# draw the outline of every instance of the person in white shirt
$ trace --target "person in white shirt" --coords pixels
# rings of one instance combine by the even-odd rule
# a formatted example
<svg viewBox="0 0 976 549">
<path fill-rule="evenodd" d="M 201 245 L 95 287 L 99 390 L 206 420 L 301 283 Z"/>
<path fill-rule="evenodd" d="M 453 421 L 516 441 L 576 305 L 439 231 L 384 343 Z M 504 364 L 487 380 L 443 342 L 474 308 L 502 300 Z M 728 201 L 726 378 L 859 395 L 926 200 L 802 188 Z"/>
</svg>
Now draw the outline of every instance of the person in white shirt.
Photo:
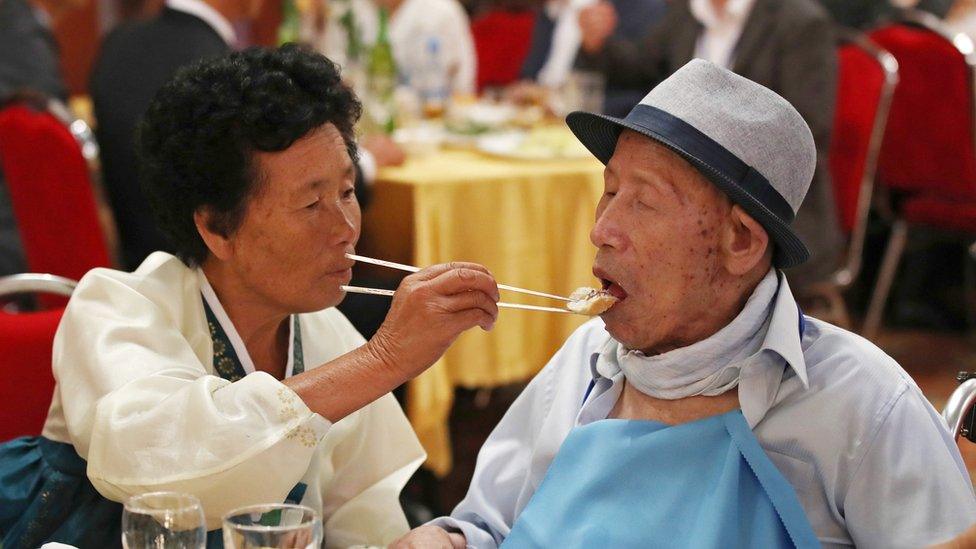
<svg viewBox="0 0 976 549">
<path fill-rule="evenodd" d="M 566 123 L 605 167 L 605 186 L 590 237 L 597 250 L 593 272 L 619 301 L 602 315 L 579 328 L 517 399 L 481 449 L 468 494 L 450 515 L 413 531 L 394 546 L 490 548 L 505 543 L 518 547 L 922 547 L 953 538 L 976 520 L 976 501 L 968 472 L 942 418 L 898 364 L 869 341 L 801 313 L 781 269 L 806 261 L 810 254 L 790 225 L 813 177 L 817 157 L 811 132 L 797 111 L 772 91 L 704 60 L 693 60 L 656 87 L 623 120 L 575 111 Z"/>
<path fill-rule="evenodd" d="M 336 66 L 320 55 L 292 46 L 275 50 L 253 49 L 200 62 L 182 71 L 159 91 L 140 128 L 140 150 L 146 187 L 160 224 L 178 254 L 154 253 L 133 273 L 95 268 L 80 281 L 66 310 L 54 342 L 53 367 L 57 385 L 43 435 L 0 444 L 0 542 L 6 548 L 35 547 L 50 540 L 82 547 L 119 546 L 121 502 L 131 495 L 163 490 L 191 493 L 202 501 L 210 546 L 220 546 L 221 516 L 248 504 L 291 502 L 309 506 L 322 513 L 327 547 L 386 544 L 408 530 L 397 495 L 426 455 L 390 391 L 430 366 L 462 331 L 478 325 L 489 330 L 496 319 L 497 285 L 484 267 L 463 263 L 430 267 L 406 278 L 397 290 L 388 319 L 368 343 L 336 309 L 351 276 L 351 254 L 360 233 L 360 213 L 354 192 L 355 125 L 360 104 L 341 82 Z"/>
<path fill-rule="evenodd" d="M 418 86 L 417 79 L 430 59 L 430 43 L 433 39 L 438 43 L 436 55 L 447 71 L 450 93 L 473 95 L 476 90 L 477 61 L 468 17 L 458 0 L 347 0 L 341 3 L 330 1 L 330 14 L 325 30 L 315 42 L 316 48 L 344 68 L 348 65 L 347 50 L 349 35 L 340 22 L 347 10 L 352 10 L 354 21 L 362 42 L 367 48 L 375 44 L 379 31 L 379 8 L 385 8 L 389 14 L 389 37 L 397 67 L 403 82 L 408 86 Z"/>
</svg>

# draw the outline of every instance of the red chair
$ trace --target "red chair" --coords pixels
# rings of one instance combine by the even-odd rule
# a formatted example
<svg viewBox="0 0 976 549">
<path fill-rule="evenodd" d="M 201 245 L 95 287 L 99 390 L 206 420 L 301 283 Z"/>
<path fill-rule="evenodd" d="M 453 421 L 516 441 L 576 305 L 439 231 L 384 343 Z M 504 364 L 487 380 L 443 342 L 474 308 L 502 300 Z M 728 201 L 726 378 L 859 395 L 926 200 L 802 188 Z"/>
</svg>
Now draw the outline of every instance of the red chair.
<svg viewBox="0 0 976 549">
<path fill-rule="evenodd" d="M 0 423 L 0 442 L 14 438 L 40 434 L 48 412 L 55 384 L 51 368 L 53 339 L 64 309 L 57 308 L 40 312 L 18 313 L 0 312 L 0 367 L 0 373 L 7 382 L 0 384 L 0 408 L 4 421 Z M 0 278 L 0 297 L 25 292 L 40 292 L 51 293 L 61 296 L 69 296 L 75 285 L 74 281 L 50 275 L 24 274 Z"/>
<path fill-rule="evenodd" d="M 877 29 L 870 34 L 871 39 L 892 54 L 898 60 L 900 81 L 893 100 L 878 165 L 878 183 L 890 192 L 893 225 L 862 332 L 868 337 L 873 337 L 881 325 L 882 313 L 907 240 L 909 225 L 925 226 L 945 231 L 963 233 L 970 237 L 976 233 L 976 141 L 974 137 L 974 60 L 970 53 L 959 48 L 942 28 L 939 20 L 930 14 L 908 11 L 902 21 Z"/>
<path fill-rule="evenodd" d="M 99 221 L 90 172 L 81 147 L 69 128 L 50 112 L 33 108 L 25 104 L 16 103 L 0 111 L 0 162 L 24 249 L 28 271 L 49 273 L 78 280 L 93 267 L 110 266 L 109 254 Z"/>
<path fill-rule="evenodd" d="M 826 281 L 806 289 L 807 296 L 826 300 L 828 308 L 825 314 L 830 321 L 848 329 L 852 325 L 842 294 L 854 281 L 860 272 L 868 218 L 873 192 L 877 160 L 893 94 L 898 81 L 898 64 L 894 57 L 861 34 L 852 32 L 841 36 L 838 51 L 839 68 L 837 97 L 829 158 L 839 221 L 848 239 L 846 262 Z"/>
<path fill-rule="evenodd" d="M 479 93 L 485 86 L 502 86 L 510 84 L 518 80 L 520 70 L 531 45 L 532 32 L 535 21 L 535 13 L 531 11 L 492 10 L 477 18 L 471 25 L 477 59 L 477 85 Z"/>
</svg>

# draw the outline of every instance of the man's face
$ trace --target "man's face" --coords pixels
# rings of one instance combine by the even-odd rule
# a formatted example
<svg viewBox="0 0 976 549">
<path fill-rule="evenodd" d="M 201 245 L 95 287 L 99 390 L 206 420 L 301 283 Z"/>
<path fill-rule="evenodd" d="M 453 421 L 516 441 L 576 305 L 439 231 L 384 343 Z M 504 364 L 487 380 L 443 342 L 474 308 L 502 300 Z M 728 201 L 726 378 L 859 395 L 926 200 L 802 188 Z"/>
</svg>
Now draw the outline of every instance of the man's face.
<svg viewBox="0 0 976 549">
<path fill-rule="evenodd" d="M 596 221 L 589 237 L 598 249 L 593 272 L 610 291 L 623 299 L 602 315 L 609 333 L 628 348 L 655 354 L 693 343 L 714 296 L 726 279 L 720 275 L 722 264 L 721 241 L 731 208 L 730 200 L 680 156 L 663 146 L 633 131 L 624 130 L 605 172 L 605 191 L 597 207 Z"/>
<path fill-rule="evenodd" d="M 258 299 L 276 309 L 289 312 L 310 312 L 337 305 L 344 295 L 339 286 L 350 282 L 352 262 L 343 255 L 352 252 L 360 234 L 361 211 L 354 193 L 355 170 L 341 135 L 333 124 L 326 124 L 306 135 L 282 152 L 253 152 L 257 190 L 249 202 L 241 225 L 230 238 L 233 254 L 229 261 L 237 276 Z"/>
</svg>

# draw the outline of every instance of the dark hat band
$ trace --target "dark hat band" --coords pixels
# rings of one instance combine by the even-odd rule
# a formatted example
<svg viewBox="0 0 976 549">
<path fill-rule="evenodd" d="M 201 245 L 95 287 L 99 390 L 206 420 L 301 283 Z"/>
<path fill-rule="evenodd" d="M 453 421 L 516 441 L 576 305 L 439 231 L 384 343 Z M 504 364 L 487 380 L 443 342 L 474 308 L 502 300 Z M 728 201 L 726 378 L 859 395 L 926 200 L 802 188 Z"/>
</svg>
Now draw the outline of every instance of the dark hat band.
<svg viewBox="0 0 976 549">
<path fill-rule="evenodd" d="M 708 177 L 719 177 L 745 191 L 776 216 L 786 223 L 790 223 L 794 217 L 794 211 L 787 201 L 769 182 L 767 178 L 740 159 L 726 148 L 683 120 L 653 106 L 638 104 L 627 116 L 624 121 L 644 129 L 656 139 L 695 161 L 696 169 L 713 172 L 704 174 Z"/>
</svg>

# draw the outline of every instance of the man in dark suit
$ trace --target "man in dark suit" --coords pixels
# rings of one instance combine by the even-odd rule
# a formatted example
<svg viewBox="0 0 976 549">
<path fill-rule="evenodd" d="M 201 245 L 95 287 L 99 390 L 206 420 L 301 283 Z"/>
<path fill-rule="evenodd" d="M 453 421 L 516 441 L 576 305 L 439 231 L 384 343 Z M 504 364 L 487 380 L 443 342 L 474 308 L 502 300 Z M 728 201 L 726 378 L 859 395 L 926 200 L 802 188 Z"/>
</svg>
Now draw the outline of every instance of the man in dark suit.
<svg viewBox="0 0 976 549">
<path fill-rule="evenodd" d="M 535 82 L 552 55 L 557 55 L 556 48 L 578 48 L 578 41 L 565 44 L 553 43 L 558 19 L 562 14 L 554 13 L 547 4 L 538 10 L 532 32 L 530 47 L 520 71 L 520 79 Z M 616 13 L 620 15 L 618 24 L 614 30 L 613 38 L 636 40 L 643 36 L 647 29 L 661 19 L 666 9 L 666 0 L 610 0 Z M 646 95 L 647 90 L 643 88 L 631 89 L 610 86 L 606 88 L 603 110 L 604 114 L 621 117 L 626 115 L 630 108 Z M 571 10 L 570 2 L 566 2 L 562 9 Z M 572 59 L 577 54 L 573 50 Z"/>
<path fill-rule="evenodd" d="M 755 0 L 751 3 L 732 0 L 720 1 L 672 0 L 664 18 L 639 41 L 611 39 L 616 17 L 605 1 L 582 12 L 583 45 L 578 64 L 583 67 L 604 72 L 610 85 L 651 88 L 693 58 L 715 50 L 716 44 L 727 49 L 722 60 L 711 59 L 774 91 L 789 101 L 803 117 L 812 131 L 818 149 L 818 164 L 815 177 L 793 226 L 810 249 L 812 257 L 802 269 L 787 272 L 795 288 L 822 280 L 837 267 L 843 243 L 837 219 L 827 160 L 834 108 L 837 69 L 833 23 L 823 8 L 812 0 Z M 722 9 L 748 9 L 745 13 L 712 15 L 708 26 L 699 20 L 702 11 L 714 11 Z M 740 18 L 740 28 L 731 29 L 726 20 Z M 712 37 L 708 34 L 710 25 L 719 28 Z"/>
<path fill-rule="evenodd" d="M 98 124 L 96 132 L 101 148 L 105 183 L 119 231 L 123 266 L 133 270 L 150 252 L 168 248 L 156 227 L 138 179 L 134 132 L 156 91 L 182 67 L 203 58 L 228 52 L 236 39 L 231 21 L 255 17 L 260 7 L 260 0 L 168 0 L 161 12 L 153 19 L 125 24 L 117 28 L 105 39 L 91 77 L 90 88 Z"/>
</svg>

